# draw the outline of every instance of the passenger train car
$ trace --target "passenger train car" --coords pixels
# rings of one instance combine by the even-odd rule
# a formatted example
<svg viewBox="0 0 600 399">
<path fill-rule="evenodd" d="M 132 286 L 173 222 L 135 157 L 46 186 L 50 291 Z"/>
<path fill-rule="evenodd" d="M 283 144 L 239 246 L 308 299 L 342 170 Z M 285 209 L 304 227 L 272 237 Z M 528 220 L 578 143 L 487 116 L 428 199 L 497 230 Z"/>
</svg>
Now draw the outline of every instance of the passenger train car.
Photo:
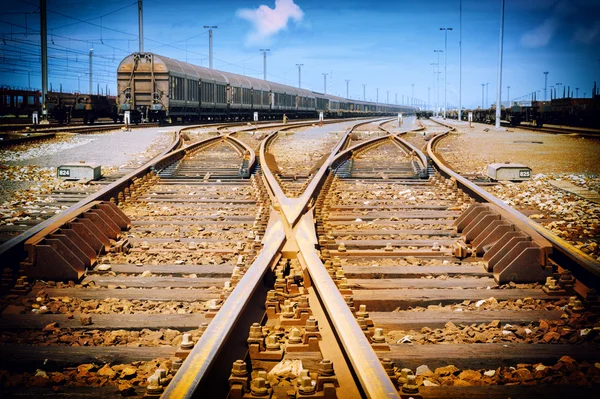
<svg viewBox="0 0 600 399">
<path fill-rule="evenodd" d="M 202 67 L 182 62 L 152 53 L 134 53 L 124 58 L 117 70 L 117 82 L 119 117 L 122 122 L 125 112 L 129 110 L 132 123 L 137 123 L 144 119 L 151 121 L 187 122 L 205 120 L 252 120 L 254 112 L 258 112 L 259 119 L 268 119 L 281 118 L 284 114 L 289 118 L 315 118 L 323 111 L 325 117 L 341 117 L 365 115 L 379 115 L 401 113 L 414 115 L 415 109 L 411 107 L 352 100 L 249 77 Z"/>
<path fill-rule="evenodd" d="M 46 98 L 46 104 L 49 119 L 61 123 L 68 123 L 74 119 L 81 119 L 85 124 L 94 122 L 99 118 L 110 118 L 116 122 L 118 118 L 116 106 L 116 100 L 115 96 L 48 91 Z M 32 113 L 37 112 L 40 118 L 42 114 L 42 93 L 38 90 L 0 86 L 0 117 L 2 122 L 31 122 Z"/>
</svg>

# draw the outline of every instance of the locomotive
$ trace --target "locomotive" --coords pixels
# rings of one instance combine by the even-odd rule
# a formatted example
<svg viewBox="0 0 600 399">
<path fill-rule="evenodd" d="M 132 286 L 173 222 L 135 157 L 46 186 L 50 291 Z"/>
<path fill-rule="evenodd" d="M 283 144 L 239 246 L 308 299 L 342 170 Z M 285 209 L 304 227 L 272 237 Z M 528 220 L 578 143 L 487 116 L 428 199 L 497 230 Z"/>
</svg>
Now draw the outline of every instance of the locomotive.
<svg viewBox="0 0 600 399">
<path fill-rule="evenodd" d="M 324 117 L 340 117 L 366 115 L 387 115 L 396 113 L 415 114 L 415 108 L 406 106 L 393 105 L 346 99 L 341 97 L 319 93 L 273 82 L 197 66 L 152 53 L 133 53 L 122 60 L 117 70 L 117 86 L 119 114 L 119 120 L 123 121 L 125 112 L 128 112 L 132 123 L 138 123 L 144 120 L 163 122 L 167 120 L 174 122 L 195 122 L 203 120 L 250 120 L 258 112 L 258 119 L 268 119 L 281 118 L 285 115 L 289 118 L 309 118 L 316 117 L 322 112 Z"/>
</svg>

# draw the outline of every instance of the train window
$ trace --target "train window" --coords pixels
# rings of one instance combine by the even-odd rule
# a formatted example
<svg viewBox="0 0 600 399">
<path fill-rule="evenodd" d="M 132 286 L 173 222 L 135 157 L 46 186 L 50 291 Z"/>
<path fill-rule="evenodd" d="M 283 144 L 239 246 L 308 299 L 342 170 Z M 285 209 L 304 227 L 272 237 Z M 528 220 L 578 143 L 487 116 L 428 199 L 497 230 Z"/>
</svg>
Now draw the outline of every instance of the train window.
<svg viewBox="0 0 600 399">
<path fill-rule="evenodd" d="M 269 96 L 269 92 L 265 91 L 263 91 L 262 94 L 262 104 L 265 105 L 270 105 Z"/>
<path fill-rule="evenodd" d="M 27 104 L 30 105 L 34 105 L 35 103 L 35 96 L 28 96 L 27 99 Z"/>
<path fill-rule="evenodd" d="M 218 103 L 225 104 L 226 102 L 226 86 L 217 84 L 216 87 L 216 102 Z"/>
<path fill-rule="evenodd" d="M 15 96 L 15 106 L 20 107 L 23 103 L 23 96 Z"/>
</svg>

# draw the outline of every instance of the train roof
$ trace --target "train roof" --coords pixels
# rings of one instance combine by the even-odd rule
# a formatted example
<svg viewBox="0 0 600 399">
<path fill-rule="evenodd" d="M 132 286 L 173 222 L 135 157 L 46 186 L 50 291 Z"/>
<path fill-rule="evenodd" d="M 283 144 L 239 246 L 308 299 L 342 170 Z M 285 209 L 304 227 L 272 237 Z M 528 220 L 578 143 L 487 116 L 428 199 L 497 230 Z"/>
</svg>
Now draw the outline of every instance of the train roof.
<svg viewBox="0 0 600 399">
<path fill-rule="evenodd" d="M 253 88 L 265 91 L 271 91 L 301 96 L 311 98 L 325 98 L 336 101 L 351 102 L 357 104 L 379 105 L 397 107 L 416 110 L 415 108 L 401 105 L 375 103 L 366 101 L 347 99 L 342 97 L 325 94 L 278 83 L 218 70 L 203 67 L 176 60 L 171 58 L 153 53 L 136 53 L 129 54 L 119 63 L 118 71 L 123 72 L 130 70 L 127 66 L 133 64 L 136 58 L 140 60 L 149 59 L 149 55 L 153 56 L 156 69 L 174 73 L 197 77 L 199 79 L 211 81 L 225 85 L 230 84 L 237 87 L 248 88 Z"/>
</svg>

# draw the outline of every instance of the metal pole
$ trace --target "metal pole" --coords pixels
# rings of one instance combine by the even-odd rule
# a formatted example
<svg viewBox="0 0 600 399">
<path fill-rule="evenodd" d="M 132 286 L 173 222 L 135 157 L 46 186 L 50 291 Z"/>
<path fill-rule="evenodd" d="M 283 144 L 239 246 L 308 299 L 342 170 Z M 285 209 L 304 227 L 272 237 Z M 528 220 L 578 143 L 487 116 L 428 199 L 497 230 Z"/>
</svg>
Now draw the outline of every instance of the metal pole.
<svg viewBox="0 0 600 399">
<path fill-rule="evenodd" d="M 545 72 L 544 73 L 545 77 L 544 94 L 544 101 L 548 100 L 547 99 L 547 86 L 548 74 L 549 72 L 547 71 Z"/>
<path fill-rule="evenodd" d="M 415 83 L 411 84 L 411 105 L 414 106 L 415 106 L 414 93 L 414 84 Z"/>
<path fill-rule="evenodd" d="M 575 98 L 578 98 L 578 94 L 579 88 L 574 89 L 576 90 Z"/>
<path fill-rule="evenodd" d="M 143 9 L 142 0 L 138 0 L 138 14 L 139 34 L 139 52 L 142 53 L 144 52 L 143 45 Z"/>
<path fill-rule="evenodd" d="M 213 30 L 211 29 L 209 29 L 209 68 L 212 69 L 213 69 Z"/>
<path fill-rule="evenodd" d="M 389 104 L 389 91 L 387 91 L 386 99 L 386 103 Z"/>
<path fill-rule="evenodd" d="M 322 74 L 324 77 L 324 94 L 328 93 L 327 92 L 326 90 L 327 84 L 327 79 L 326 79 L 328 74 L 326 73 L 322 73 Z"/>
<path fill-rule="evenodd" d="M 502 73 L 503 47 L 504 20 L 504 7 L 505 1 L 501 0 L 501 20 L 500 24 L 499 45 L 499 57 L 498 78 L 497 89 L 496 112 L 495 127 L 498 128 L 500 127 L 501 110 L 501 95 Z"/>
<path fill-rule="evenodd" d="M 80 76 L 81 76 L 79 73 L 78 78 L 78 90 L 79 94 L 81 92 L 80 87 Z"/>
<path fill-rule="evenodd" d="M 347 86 L 346 98 L 349 98 L 349 81 L 351 80 L 346 80 Z"/>
<path fill-rule="evenodd" d="M 378 103 L 378 96 L 379 88 L 376 88 L 377 95 L 376 96 L 376 103 Z"/>
<path fill-rule="evenodd" d="M 511 85 L 507 86 L 507 100 L 509 108 L 511 106 L 510 97 L 510 89 Z"/>
<path fill-rule="evenodd" d="M 444 75 L 445 73 L 444 82 L 444 95 L 443 114 L 443 118 L 446 119 L 447 97 L 447 32 L 453 28 L 440 28 L 440 30 L 444 30 L 445 32 L 445 47 L 444 51 L 445 55 L 445 60 Z"/>
<path fill-rule="evenodd" d="M 266 82 L 267 78 L 267 55 L 266 55 L 269 50 L 270 52 L 270 49 L 261 49 L 259 50 L 263 52 L 264 62 L 264 79 Z"/>
<path fill-rule="evenodd" d="M 366 101 L 366 85 L 364 84 L 362 84 L 363 88 L 363 101 Z"/>
<path fill-rule="evenodd" d="M 296 64 L 296 65 L 298 68 L 298 87 L 301 88 L 301 66 L 305 65 L 303 64 Z"/>
<path fill-rule="evenodd" d="M 32 89 L 31 88 L 30 76 L 31 70 L 28 70 L 28 90 Z"/>
<path fill-rule="evenodd" d="M 40 28 L 41 38 L 42 74 L 42 121 L 47 119 L 45 114 L 46 110 L 46 103 L 48 80 L 47 46 L 47 20 L 46 0 L 40 0 Z"/>
<path fill-rule="evenodd" d="M 89 52 L 89 94 L 91 95 L 93 92 L 93 74 L 92 65 L 93 47 Z"/>
<path fill-rule="evenodd" d="M 462 0 L 460 0 L 460 21 L 459 23 L 460 27 L 459 38 L 459 78 L 458 113 L 458 120 L 461 121 L 462 119 L 462 104 L 461 100 L 462 86 Z"/>
</svg>

